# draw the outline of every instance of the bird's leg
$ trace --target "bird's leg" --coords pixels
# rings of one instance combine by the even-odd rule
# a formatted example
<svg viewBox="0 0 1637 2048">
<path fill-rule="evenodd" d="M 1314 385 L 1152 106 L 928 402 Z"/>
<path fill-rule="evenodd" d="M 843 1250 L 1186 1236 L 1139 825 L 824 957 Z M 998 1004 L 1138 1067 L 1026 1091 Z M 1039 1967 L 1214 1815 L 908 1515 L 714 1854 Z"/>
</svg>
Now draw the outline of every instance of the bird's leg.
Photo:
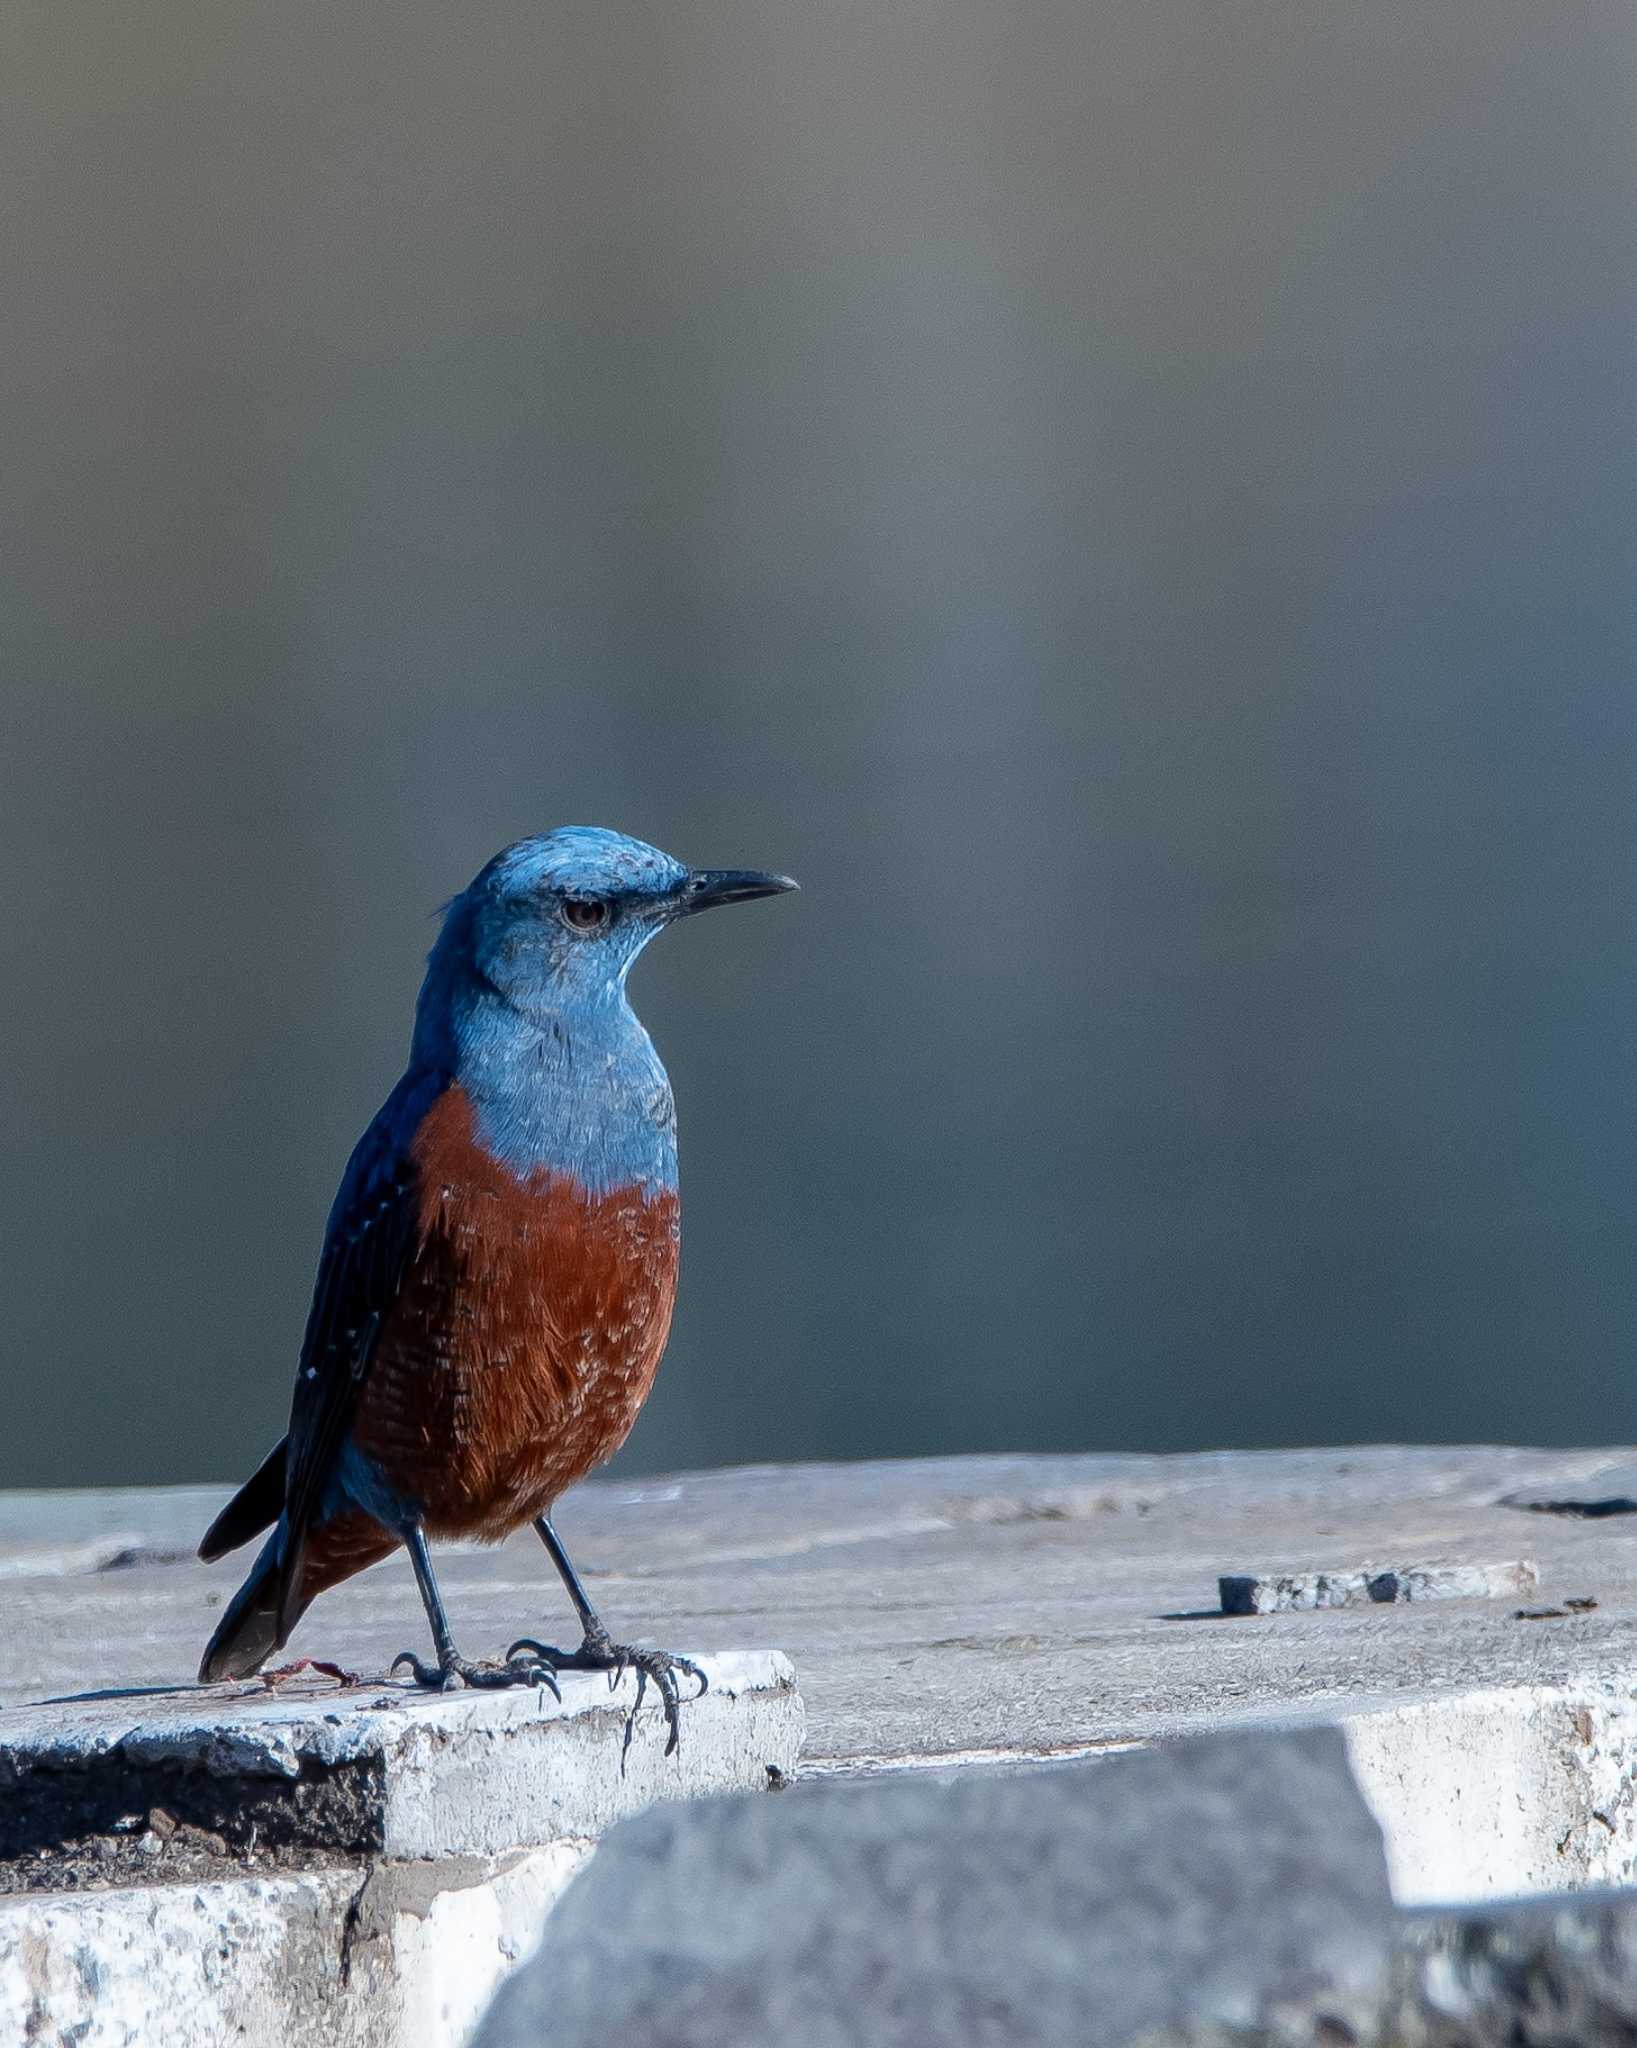
<svg viewBox="0 0 1637 2048">
<path fill-rule="evenodd" d="M 402 1652 L 391 1664 L 389 1676 L 407 1664 L 417 1685 L 449 1691 L 461 1684 L 472 1687 L 495 1688 L 521 1684 L 544 1685 L 560 1698 L 551 1654 L 540 1649 L 523 1662 L 508 1661 L 504 1668 L 475 1664 L 461 1656 L 455 1647 L 433 1570 L 424 1531 L 413 1524 L 403 1533 L 432 1633 L 437 1657 L 436 1666 L 427 1666 L 411 1651 Z"/>
<path fill-rule="evenodd" d="M 621 1760 L 629 1749 L 636 1714 L 650 1679 L 661 1697 L 667 1726 L 666 1756 L 679 1748 L 679 1674 L 697 1681 L 696 1699 L 709 1688 L 706 1673 L 689 1658 L 659 1650 L 615 1643 L 593 1607 L 573 1565 L 548 1516 L 541 1515 L 534 1524 L 568 1592 L 582 1626 L 583 1640 L 578 1650 L 568 1653 L 525 1638 L 511 1645 L 508 1661 L 521 1651 L 548 1661 L 554 1668 L 607 1672 L 613 1690 L 629 1668 L 637 1674 L 637 1696 L 626 1726 Z"/>
</svg>

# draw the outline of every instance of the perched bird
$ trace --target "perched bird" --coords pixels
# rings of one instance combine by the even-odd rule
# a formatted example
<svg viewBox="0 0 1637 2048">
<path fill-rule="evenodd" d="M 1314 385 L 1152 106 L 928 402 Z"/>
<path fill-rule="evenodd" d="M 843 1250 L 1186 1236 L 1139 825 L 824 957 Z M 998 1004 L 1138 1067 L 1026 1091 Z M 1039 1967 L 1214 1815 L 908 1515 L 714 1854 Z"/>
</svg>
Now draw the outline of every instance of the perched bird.
<svg viewBox="0 0 1637 2048">
<path fill-rule="evenodd" d="M 633 1670 L 660 1690 L 675 1747 L 679 1673 L 704 1681 L 687 1659 L 614 1642 L 590 1603 L 549 1517 L 559 1494 L 621 1446 L 650 1388 L 669 1332 L 678 1267 L 679 1208 L 673 1099 L 664 1067 L 626 997 L 627 972 L 644 946 L 670 923 L 698 911 L 795 889 L 785 876 L 687 867 L 654 847 L 602 828 L 568 827 L 506 847 L 446 909 L 419 996 L 407 1069 L 353 1151 L 332 1208 L 298 1366 L 288 1433 L 208 1529 L 198 1554 L 210 1561 L 272 1530 L 204 1652 L 202 1682 L 252 1675 L 280 1647 L 315 1596 L 405 1544 L 432 1631 L 436 1663 L 400 1656 L 423 1686 L 552 1683 L 557 1669 Z M 572 1653 L 522 1639 L 499 1666 L 471 1663 L 456 1650 L 433 1572 L 427 1538 L 501 1539 L 532 1520 L 576 1608 L 584 1639 Z"/>
</svg>

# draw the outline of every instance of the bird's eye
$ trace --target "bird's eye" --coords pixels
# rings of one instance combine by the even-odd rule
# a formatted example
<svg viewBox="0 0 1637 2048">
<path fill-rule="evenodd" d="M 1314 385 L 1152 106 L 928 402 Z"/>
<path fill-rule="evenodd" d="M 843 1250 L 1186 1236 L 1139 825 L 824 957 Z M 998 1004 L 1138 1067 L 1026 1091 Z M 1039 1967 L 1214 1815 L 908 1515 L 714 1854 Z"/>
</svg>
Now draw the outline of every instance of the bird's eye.
<svg viewBox="0 0 1637 2048">
<path fill-rule="evenodd" d="M 568 898 L 562 903 L 561 914 L 564 922 L 577 932 L 590 933 L 604 928 L 609 923 L 610 907 L 606 900 Z"/>
</svg>

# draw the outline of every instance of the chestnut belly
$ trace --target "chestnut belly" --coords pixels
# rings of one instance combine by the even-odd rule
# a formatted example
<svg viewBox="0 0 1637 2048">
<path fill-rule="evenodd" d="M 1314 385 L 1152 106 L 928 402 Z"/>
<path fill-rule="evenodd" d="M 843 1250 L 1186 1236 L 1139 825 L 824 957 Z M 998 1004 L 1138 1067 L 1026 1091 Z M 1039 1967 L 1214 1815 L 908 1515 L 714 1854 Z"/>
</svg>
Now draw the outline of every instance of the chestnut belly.
<svg viewBox="0 0 1637 2048">
<path fill-rule="evenodd" d="M 675 1295 L 678 1249 L 677 1194 L 632 1188 L 594 1197 L 573 1181 L 542 1176 L 524 1185 L 497 1166 L 481 1175 L 441 1176 L 423 1199 L 424 1240 L 383 1329 L 354 1417 L 352 1437 L 397 1489 L 419 1505 L 430 1534 L 498 1539 L 548 1508 L 563 1490 L 619 1449 L 650 1390 L 667 1337 Z"/>
</svg>

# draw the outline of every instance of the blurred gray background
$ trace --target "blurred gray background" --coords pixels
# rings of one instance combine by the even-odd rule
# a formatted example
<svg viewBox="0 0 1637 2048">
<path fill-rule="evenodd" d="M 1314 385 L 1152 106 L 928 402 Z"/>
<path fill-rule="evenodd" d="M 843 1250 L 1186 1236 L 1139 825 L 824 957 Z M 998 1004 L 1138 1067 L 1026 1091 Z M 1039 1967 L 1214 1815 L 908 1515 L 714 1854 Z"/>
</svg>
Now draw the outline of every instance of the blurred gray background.
<svg viewBox="0 0 1637 2048">
<path fill-rule="evenodd" d="M 626 1457 L 630 1467 L 999 1447 L 1172 1447 L 1384 1438 L 1629 1439 L 1637 1434 L 1634 1079 L 1637 708 L 1637 21 L 1627 1 L 1223 5 L 1223 0 L 475 0 L 159 0 L 141 7 L 17 0 L 0 26 L 5 265 L 0 1028 L 0 1356 L 8 1379 L 0 1484 L 228 1478 L 279 1433 L 326 1205 L 352 1140 L 398 1072 L 432 911 L 504 840 L 563 821 L 617 824 L 699 862 L 786 867 L 806 893 L 675 933 L 632 979 L 679 1094 L 686 1208 L 683 1294 L 670 1359 Z"/>
</svg>

